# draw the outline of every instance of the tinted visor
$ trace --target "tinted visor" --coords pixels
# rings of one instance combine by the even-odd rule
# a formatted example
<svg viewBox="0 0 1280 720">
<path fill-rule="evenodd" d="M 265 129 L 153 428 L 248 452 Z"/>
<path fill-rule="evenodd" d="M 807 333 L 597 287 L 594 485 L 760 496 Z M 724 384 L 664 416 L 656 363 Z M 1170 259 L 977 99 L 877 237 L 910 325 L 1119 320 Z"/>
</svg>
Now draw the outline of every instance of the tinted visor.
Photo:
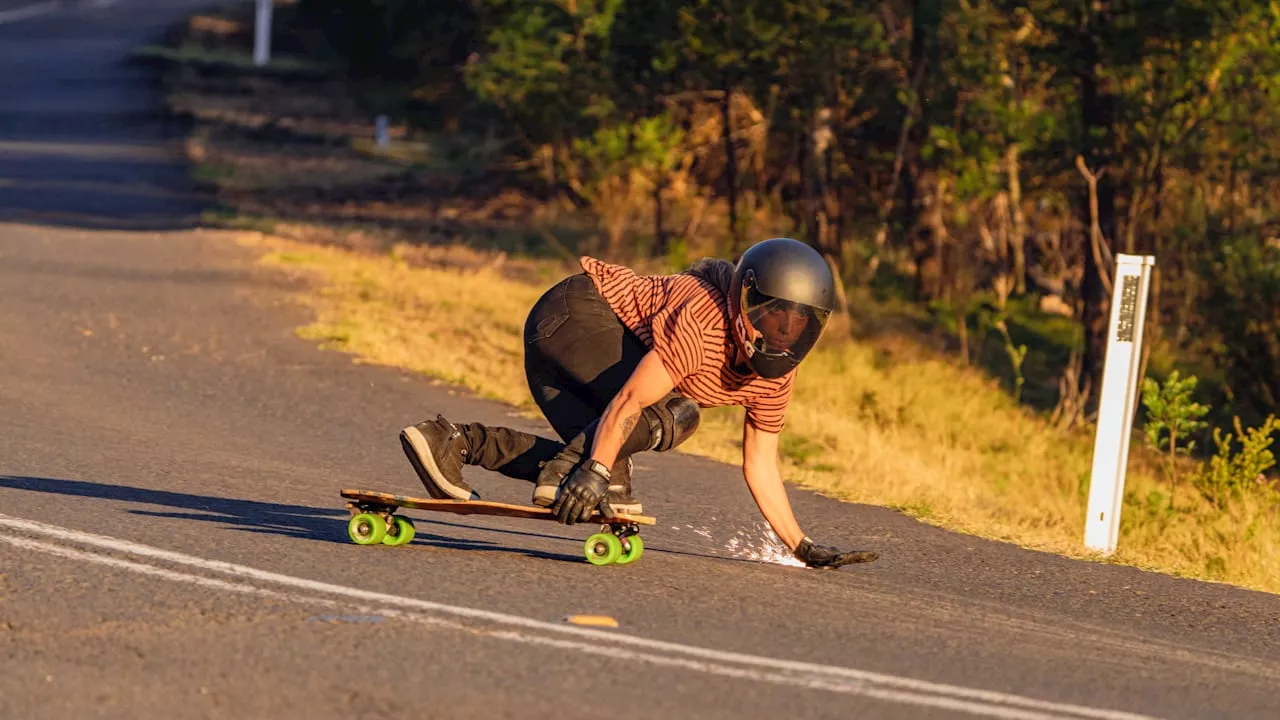
<svg viewBox="0 0 1280 720">
<path fill-rule="evenodd" d="M 751 343 L 757 352 L 772 356 L 788 356 L 797 361 L 803 359 L 816 343 L 830 315 L 829 311 L 762 294 L 752 284 L 744 284 L 742 298 L 742 314 Z"/>
</svg>

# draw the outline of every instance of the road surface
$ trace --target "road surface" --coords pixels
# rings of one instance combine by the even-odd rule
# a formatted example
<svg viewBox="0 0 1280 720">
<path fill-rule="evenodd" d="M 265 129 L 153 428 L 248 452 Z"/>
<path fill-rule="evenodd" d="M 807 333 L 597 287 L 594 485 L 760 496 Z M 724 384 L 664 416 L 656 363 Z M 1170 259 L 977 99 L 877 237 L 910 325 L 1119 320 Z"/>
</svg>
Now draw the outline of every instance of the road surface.
<svg viewBox="0 0 1280 720">
<path fill-rule="evenodd" d="M 741 548 L 762 543 L 762 523 L 735 468 L 672 453 L 639 462 L 637 491 L 660 525 L 646 530 L 647 554 L 631 567 L 594 568 L 581 558 L 584 529 L 518 520 L 416 515 L 419 535 L 408 548 L 364 548 L 349 543 L 338 488 L 357 486 L 410 494 L 420 490 L 396 440 L 399 427 L 441 412 L 450 418 L 539 428 L 507 411 L 398 369 L 361 365 L 293 335 L 309 317 L 290 298 L 306 281 L 254 265 L 252 253 L 197 223 L 202 200 L 187 184 L 176 129 L 156 114 L 159 100 L 144 71 L 122 59 L 197 5 L 188 1 L 122 0 L 113 4 L 69 3 L 36 14 L 0 17 L 0 416 L 0 717 L 165 717 L 878 718 L 1215 718 L 1280 716 L 1280 600 L 1275 596 L 1043 554 L 930 528 L 886 509 L 844 504 L 793 488 L 792 499 L 804 528 L 818 541 L 882 552 L 876 564 L 820 572 L 750 560 Z M 528 485 L 479 473 L 469 476 L 488 498 L 524 502 Z M 575 613 L 614 617 L 616 629 L 566 623 Z"/>
</svg>

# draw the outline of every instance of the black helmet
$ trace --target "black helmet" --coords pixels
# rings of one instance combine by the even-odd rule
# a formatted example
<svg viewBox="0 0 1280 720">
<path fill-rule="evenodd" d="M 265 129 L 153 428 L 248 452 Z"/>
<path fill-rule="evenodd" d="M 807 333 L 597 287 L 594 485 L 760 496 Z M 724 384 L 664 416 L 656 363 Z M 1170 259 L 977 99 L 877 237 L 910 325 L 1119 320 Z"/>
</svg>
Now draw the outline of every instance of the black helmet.
<svg viewBox="0 0 1280 720">
<path fill-rule="evenodd" d="M 733 335 L 745 354 L 752 369 L 763 378 L 780 378 L 797 366 L 811 350 L 824 329 L 835 302 L 835 279 L 826 261 L 816 250 L 803 242 L 786 238 L 773 238 L 758 243 L 747 249 L 738 262 L 730 285 L 729 309 Z"/>
</svg>

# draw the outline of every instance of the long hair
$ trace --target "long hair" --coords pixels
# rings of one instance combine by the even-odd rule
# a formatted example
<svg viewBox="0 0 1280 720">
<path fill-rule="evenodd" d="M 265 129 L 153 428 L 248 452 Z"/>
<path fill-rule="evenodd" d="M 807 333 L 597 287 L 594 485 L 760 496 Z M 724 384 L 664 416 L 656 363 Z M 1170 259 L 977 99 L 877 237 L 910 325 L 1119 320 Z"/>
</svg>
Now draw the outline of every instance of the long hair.
<svg viewBox="0 0 1280 720">
<path fill-rule="evenodd" d="M 704 257 L 682 272 L 705 280 L 717 288 L 727 297 L 730 293 L 730 288 L 732 284 L 732 279 L 736 266 L 730 262 L 719 258 Z"/>
</svg>

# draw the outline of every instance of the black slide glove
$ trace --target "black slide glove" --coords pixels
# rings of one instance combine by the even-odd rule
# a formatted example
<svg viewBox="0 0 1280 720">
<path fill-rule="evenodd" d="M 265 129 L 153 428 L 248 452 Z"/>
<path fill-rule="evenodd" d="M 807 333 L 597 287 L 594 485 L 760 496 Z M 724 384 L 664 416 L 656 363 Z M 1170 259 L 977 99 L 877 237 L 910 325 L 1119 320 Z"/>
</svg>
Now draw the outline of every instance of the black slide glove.
<svg viewBox="0 0 1280 720">
<path fill-rule="evenodd" d="M 815 544 L 806 536 L 799 544 L 794 553 L 796 558 L 801 560 L 809 567 L 819 567 L 836 568 L 847 564 L 871 562 L 879 558 L 878 553 L 867 551 L 853 551 L 843 552 L 833 547 Z"/>
<path fill-rule="evenodd" d="M 588 458 L 575 467 L 565 478 L 560 487 L 560 492 L 550 509 L 561 523 L 568 525 L 589 520 L 597 506 L 606 517 L 615 517 L 614 513 L 606 498 L 609 482 L 608 470 L 602 464 Z"/>
</svg>

